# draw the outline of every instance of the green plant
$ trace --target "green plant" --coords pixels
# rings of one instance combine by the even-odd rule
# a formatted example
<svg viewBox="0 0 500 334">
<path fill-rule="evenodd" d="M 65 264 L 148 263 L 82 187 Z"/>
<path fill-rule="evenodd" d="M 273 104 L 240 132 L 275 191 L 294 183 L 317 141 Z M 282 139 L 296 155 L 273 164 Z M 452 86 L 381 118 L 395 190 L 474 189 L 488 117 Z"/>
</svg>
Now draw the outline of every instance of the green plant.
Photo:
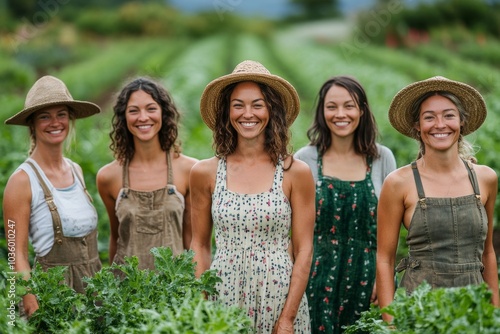
<svg viewBox="0 0 500 334">
<path fill-rule="evenodd" d="M 80 334 L 95 333 L 217 333 L 250 333 L 250 321 L 245 310 L 235 307 L 228 307 L 218 301 L 207 300 L 205 296 L 217 296 L 215 285 L 220 280 L 212 270 L 207 271 L 197 280 L 194 274 L 193 251 L 186 251 L 178 256 L 174 257 L 170 248 L 161 247 L 150 250 L 155 258 L 155 270 L 139 270 L 137 257 L 127 257 L 124 264 L 116 264 L 103 268 L 92 277 L 83 279 L 87 283 L 85 294 L 79 294 L 63 283 L 66 267 L 56 267 L 43 271 L 40 265 L 36 265 L 29 280 L 25 281 L 20 276 L 15 283 L 27 289 L 17 293 L 17 299 L 28 290 L 37 296 L 39 308 L 29 319 L 28 324 L 17 321 L 23 326 L 21 331 L 14 332 L 2 331 L 2 333 L 68 333 Z M 7 308 L 3 306 L 0 312 L 2 320 L 7 319 L 8 314 L 3 314 Z M 0 305 L 4 303 L 6 299 L 0 299 Z M 0 321 L 0 329 L 5 325 Z"/>
<path fill-rule="evenodd" d="M 361 331 L 375 334 L 396 333 L 428 334 L 437 333 L 457 334 L 500 333 L 500 310 L 491 303 L 491 292 L 486 284 L 471 285 L 463 287 L 443 288 L 432 289 L 428 283 L 424 282 L 409 296 L 403 288 L 398 289 L 393 303 L 381 310 L 373 305 L 370 310 L 363 313 L 361 318 L 353 325 L 349 326 L 345 333 L 357 333 Z M 391 314 L 394 318 L 393 323 L 387 324 L 381 320 L 381 312 Z"/>
</svg>

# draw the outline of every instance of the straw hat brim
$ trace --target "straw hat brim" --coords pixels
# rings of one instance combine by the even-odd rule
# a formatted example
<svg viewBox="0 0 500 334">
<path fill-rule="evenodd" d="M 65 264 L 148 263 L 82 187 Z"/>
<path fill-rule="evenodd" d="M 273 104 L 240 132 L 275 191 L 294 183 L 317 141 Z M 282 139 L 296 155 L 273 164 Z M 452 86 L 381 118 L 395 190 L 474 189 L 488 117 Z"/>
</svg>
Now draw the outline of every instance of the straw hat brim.
<svg viewBox="0 0 500 334">
<path fill-rule="evenodd" d="M 202 119 L 211 130 L 215 130 L 216 117 L 221 104 L 220 97 L 221 93 L 225 87 L 233 83 L 251 81 L 268 85 L 280 94 L 285 105 L 287 124 L 290 127 L 299 113 L 300 109 L 300 102 L 298 94 L 293 86 L 286 80 L 278 76 L 270 74 L 248 73 L 230 73 L 214 80 L 207 85 L 203 91 L 200 103 L 200 110 Z"/>
<path fill-rule="evenodd" d="M 53 101 L 46 103 L 39 104 L 22 110 L 6 120 L 4 124 L 15 125 L 21 125 L 28 126 L 27 121 L 28 117 L 37 111 L 47 107 L 58 105 L 65 105 L 71 108 L 75 119 L 84 118 L 101 112 L 100 108 L 95 104 L 91 102 L 74 100 L 71 101 L 65 100 L 63 101 Z"/>
<path fill-rule="evenodd" d="M 413 83 L 400 90 L 395 96 L 390 104 L 389 113 L 389 120 L 392 126 L 402 134 L 411 138 L 417 139 L 413 130 L 415 125 L 412 119 L 411 108 L 415 101 L 423 95 L 429 92 L 438 91 L 446 91 L 451 93 L 458 97 L 462 103 L 469 116 L 464 125 L 462 134 L 467 135 L 478 129 L 486 119 L 487 113 L 486 103 L 480 93 L 474 88 L 464 83 L 447 79 L 443 77 L 434 77 L 429 79 Z"/>
</svg>

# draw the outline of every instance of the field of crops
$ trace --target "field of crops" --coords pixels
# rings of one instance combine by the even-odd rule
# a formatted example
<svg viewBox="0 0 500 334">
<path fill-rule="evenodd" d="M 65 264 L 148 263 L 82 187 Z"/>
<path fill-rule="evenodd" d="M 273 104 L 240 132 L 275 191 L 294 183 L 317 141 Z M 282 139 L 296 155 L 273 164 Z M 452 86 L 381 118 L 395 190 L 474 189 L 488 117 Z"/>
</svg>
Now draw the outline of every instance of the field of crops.
<svg viewBox="0 0 500 334">
<path fill-rule="evenodd" d="M 48 68 L 43 74 L 55 75 L 66 82 L 75 99 L 85 99 L 99 103 L 104 113 L 76 122 L 76 140 L 66 154 L 83 167 L 87 184 L 99 213 L 100 247 L 103 259 L 107 262 L 108 223 L 104 207 L 95 188 L 95 175 L 100 167 L 112 160 L 109 136 L 114 95 L 128 79 L 143 74 L 159 79 L 171 93 L 182 115 L 180 135 L 184 153 L 200 159 L 212 156 L 211 133 L 199 117 L 199 99 L 206 84 L 218 76 L 229 73 L 240 60 L 251 59 L 263 63 L 270 71 L 287 79 L 297 88 L 301 99 L 301 113 L 292 128 L 294 150 L 307 144 L 306 131 L 311 121 L 316 92 L 324 81 L 334 75 L 345 74 L 357 77 L 365 87 L 380 130 L 380 142 L 392 149 L 400 166 L 408 163 L 416 156 L 417 144 L 397 133 L 388 123 L 387 112 L 392 97 L 404 86 L 414 81 L 438 75 L 470 83 L 483 93 L 489 109 L 487 120 L 481 129 L 467 138 L 479 148 L 477 155 L 480 163 L 489 165 L 500 173 L 500 135 L 496 128 L 499 123 L 500 101 L 500 64 L 477 57 L 482 54 L 480 46 L 452 50 L 436 45 L 423 45 L 408 49 L 392 49 L 371 45 L 357 46 L 349 39 L 339 43 L 327 43 L 296 36 L 291 29 L 282 29 L 265 38 L 252 34 L 225 33 L 201 39 L 122 39 L 85 45 L 86 56 L 70 63 Z M 21 109 L 28 88 L 40 74 L 23 67 L 13 55 L 0 52 L 0 72 L 18 70 L 25 74 L 26 82 L 10 88 L 7 94 L 0 95 L 2 127 L 0 146 L 0 188 L 2 192 L 8 177 L 26 157 L 28 146 L 28 133 L 24 127 L 8 127 L 2 123 L 9 116 Z"/>
</svg>

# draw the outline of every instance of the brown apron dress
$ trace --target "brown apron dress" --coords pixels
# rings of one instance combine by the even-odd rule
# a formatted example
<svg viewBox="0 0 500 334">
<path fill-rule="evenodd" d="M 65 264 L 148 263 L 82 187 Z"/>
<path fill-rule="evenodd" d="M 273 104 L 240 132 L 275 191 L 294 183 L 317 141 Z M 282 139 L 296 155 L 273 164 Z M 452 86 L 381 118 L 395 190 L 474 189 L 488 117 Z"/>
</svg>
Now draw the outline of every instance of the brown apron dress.
<svg viewBox="0 0 500 334">
<path fill-rule="evenodd" d="M 183 215 L 185 206 L 184 199 L 176 190 L 172 171 L 170 154 L 167 154 L 168 180 L 166 187 L 152 191 L 137 191 L 129 188 L 128 161 L 123 165 L 123 188 L 121 189 L 116 209 L 116 215 L 119 221 L 117 247 L 117 251 L 113 261 L 118 264 L 124 264 L 124 257 L 137 256 L 140 269 L 154 269 L 154 258 L 150 252 L 152 247 L 170 247 L 176 256 L 183 251 L 183 240 L 182 231 Z"/>
<path fill-rule="evenodd" d="M 61 220 L 56 206 L 53 200 L 52 194 L 35 166 L 30 161 L 26 161 L 35 172 L 44 193 L 45 199 L 49 207 L 52 217 L 54 233 L 54 242 L 53 246 L 47 255 L 40 257 L 36 257 L 35 261 L 41 264 L 43 270 L 57 266 L 67 266 L 68 268 L 65 274 L 65 283 L 79 293 L 84 293 L 85 284 L 82 280 L 83 277 L 92 277 L 95 273 L 101 269 L 101 262 L 99 258 L 97 243 L 97 229 L 83 237 L 67 237 L 63 235 Z M 71 164 L 74 176 L 76 175 L 89 199 L 92 203 L 92 199 L 87 190 L 83 179 L 76 170 L 73 164 Z"/>
<path fill-rule="evenodd" d="M 408 294 L 413 292 L 424 280 L 434 288 L 445 287 L 458 287 L 473 284 L 479 284 L 483 282 L 482 272 L 484 268 L 482 262 L 482 256 L 488 227 L 487 214 L 481 201 L 479 187 L 475 173 L 471 165 L 464 161 L 472 185 L 474 190 L 474 194 L 453 198 L 433 198 L 425 196 L 419 173 L 415 161 L 411 164 L 418 192 L 419 200 L 408 231 L 407 240 L 409 251 L 409 257 L 402 259 L 396 269 L 399 272 L 405 270 L 400 286 L 406 288 Z"/>
</svg>

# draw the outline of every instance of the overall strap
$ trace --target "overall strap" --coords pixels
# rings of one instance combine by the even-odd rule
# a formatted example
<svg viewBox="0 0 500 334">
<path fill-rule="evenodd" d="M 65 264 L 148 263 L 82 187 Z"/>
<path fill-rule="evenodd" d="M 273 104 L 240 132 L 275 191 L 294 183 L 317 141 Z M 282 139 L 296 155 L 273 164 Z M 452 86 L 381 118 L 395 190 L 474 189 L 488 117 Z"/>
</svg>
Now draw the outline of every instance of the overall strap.
<svg viewBox="0 0 500 334">
<path fill-rule="evenodd" d="M 420 200 L 425 199 L 425 195 L 422 183 L 417 167 L 416 161 L 413 161 L 411 164 L 412 169 L 416 185 L 418 194 Z"/>
<path fill-rule="evenodd" d="M 52 217 L 54 233 L 54 237 L 55 241 L 60 245 L 62 244 L 62 236 L 63 238 L 61 220 L 51 192 L 40 174 L 38 170 L 31 161 L 25 161 L 34 171 L 43 190 L 46 203 L 49 207 L 50 212 Z"/>
<path fill-rule="evenodd" d="M 171 163 L 171 152 L 169 151 L 167 151 L 167 163 L 168 175 L 168 179 L 167 183 L 168 185 L 172 185 L 174 184 L 173 173 L 173 167 Z"/>
<path fill-rule="evenodd" d="M 471 162 L 469 161 L 462 160 L 464 163 L 468 172 L 469 176 L 469 178 L 473 187 L 474 192 L 477 198 L 480 198 L 480 192 L 476 174 L 474 170 Z"/>
<path fill-rule="evenodd" d="M 93 202 L 93 199 L 87 189 L 86 186 L 83 176 L 84 175 L 81 175 L 76 167 L 76 165 L 75 163 L 71 161 L 70 164 L 71 167 L 73 171 L 74 175 L 76 175 L 77 178 L 81 184 L 86 195 L 91 203 Z"/>
<path fill-rule="evenodd" d="M 129 160 L 127 159 L 125 159 L 122 170 L 122 185 L 125 189 L 129 188 L 129 181 L 128 172 Z"/>
</svg>

